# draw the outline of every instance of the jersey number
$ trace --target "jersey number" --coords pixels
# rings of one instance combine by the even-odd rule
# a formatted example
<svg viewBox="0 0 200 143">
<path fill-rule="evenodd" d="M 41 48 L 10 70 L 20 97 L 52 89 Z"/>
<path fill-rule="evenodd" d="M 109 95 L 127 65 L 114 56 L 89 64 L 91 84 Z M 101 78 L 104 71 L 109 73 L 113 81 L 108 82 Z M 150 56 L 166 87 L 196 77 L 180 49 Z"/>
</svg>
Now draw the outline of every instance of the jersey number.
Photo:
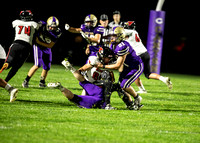
<svg viewBox="0 0 200 143">
<path fill-rule="evenodd" d="M 17 26 L 19 27 L 19 31 L 18 34 L 21 34 L 22 30 L 24 29 L 24 34 L 28 34 L 26 35 L 30 36 L 31 28 L 30 26 L 26 27 L 27 26 Z M 24 27 L 25 27 L 26 28 L 24 28 Z"/>
<path fill-rule="evenodd" d="M 136 42 L 140 42 L 140 38 L 139 38 L 138 34 L 135 34 L 135 40 Z"/>
</svg>

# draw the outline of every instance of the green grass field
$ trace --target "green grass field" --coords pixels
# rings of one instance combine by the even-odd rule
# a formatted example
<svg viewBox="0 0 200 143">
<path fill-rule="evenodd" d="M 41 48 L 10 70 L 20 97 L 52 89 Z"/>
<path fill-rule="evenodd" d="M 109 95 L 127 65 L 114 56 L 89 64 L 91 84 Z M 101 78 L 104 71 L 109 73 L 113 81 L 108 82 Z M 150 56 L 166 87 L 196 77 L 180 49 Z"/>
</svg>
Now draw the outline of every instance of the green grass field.
<svg viewBox="0 0 200 143">
<path fill-rule="evenodd" d="M 104 143 L 119 143 L 126 142 L 124 143 L 140 142 L 144 143 L 179 142 L 200 143 L 200 76 L 183 75 L 175 74 L 167 74 L 163 73 L 164 76 L 170 76 L 173 83 L 173 90 L 170 91 L 162 82 L 154 80 L 147 80 L 142 74 L 141 78 L 145 87 L 149 93 L 145 94 L 142 94 L 144 107 L 139 111 L 131 111 L 126 109 L 122 101 L 115 91 L 112 95 L 111 102 L 113 106 L 119 109 L 110 111 L 99 109 L 82 109 L 77 107 L 66 99 L 60 92 L 59 90 L 46 88 L 41 90 L 38 86 L 41 72 L 41 68 L 36 73 L 30 82 L 30 88 L 26 89 L 22 88 L 21 84 L 26 76 L 28 71 L 32 64 L 26 63 L 9 83 L 19 89 L 18 97 L 16 101 L 12 103 L 9 102 L 9 95 L 7 91 L 0 87 L 0 143 L 8 143 L 13 142 L 18 143 L 26 142 L 30 143 L 53 142 L 59 143 L 64 142 L 68 143 L 70 142 L 77 143 L 82 142 L 93 143 L 97 142 Z M 60 65 L 53 65 L 48 75 L 47 82 L 54 82 L 59 81 L 66 87 L 76 94 L 80 94 L 82 90 L 78 83 L 69 71 L 65 72 L 64 68 Z M 0 75 L 1 79 L 6 77 L 8 71 L 4 71 Z M 133 86 L 137 91 L 137 87 L 133 83 Z M 116 79 L 118 75 L 116 72 Z"/>
</svg>

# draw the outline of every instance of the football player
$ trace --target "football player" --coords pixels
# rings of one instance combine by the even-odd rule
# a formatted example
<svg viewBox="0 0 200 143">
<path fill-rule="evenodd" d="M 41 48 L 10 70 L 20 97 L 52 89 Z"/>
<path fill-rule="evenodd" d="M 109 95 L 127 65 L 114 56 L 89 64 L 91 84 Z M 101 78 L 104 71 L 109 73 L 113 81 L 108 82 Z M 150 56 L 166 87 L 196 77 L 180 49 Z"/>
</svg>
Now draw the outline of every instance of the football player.
<svg viewBox="0 0 200 143">
<path fill-rule="evenodd" d="M 37 23 L 33 21 L 33 15 L 31 11 L 29 10 L 25 10 L 20 12 L 20 19 L 22 20 L 14 20 L 12 23 L 13 28 L 15 28 L 15 38 L 13 44 L 10 46 L 8 54 L 4 64 L 0 71 L 0 74 L 4 69 L 8 69 L 11 67 L 12 67 L 7 76 L 5 80 L 7 82 L 16 74 L 20 67 L 21 67 L 28 57 L 31 49 L 33 36 L 35 32 L 39 27 Z"/>
<path fill-rule="evenodd" d="M 29 71 L 27 76 L 22 84 L 23 88 L 27 88 L 29 84 L 29 81 L 36 71 L 43 65 L 43 69 L 41 75 L 39 86 L 40 87 L 46 87 L 45 80 L 50 69 L 52 60 L 52 54 L 51 49 L 55 44 L 58 39 L 61 35 L 62 34 L 60 28 L 57 26 L 59 26 L 59 22 L 57 18 L 54 16 L 52 16 L 47 19 L 47 22 L 41 21 L 39 22 L 40 26 L 40 27 L 36 35 L 36 38 L 34 46 L 33 44 L 34 60 L 34 65 Z"/>
<path fill-rule="evenodd" d="M 143 44 L 140 38 L 138 33 L 135 29 L 135 22 L 133 21 L 129 21 L 124 24 L 125 34 L 126 32 L 126 38 L 128 42 L 129 42 L 131 46 L 135 51 L 137 56 L 140 56 L 141 60 L 142 59 L 144 66 L 144 73 L 146 78 L 149 79 L 154 79 L 159 80 L 166 84 L 170 90 L 171 88 L 172 90 L 172 82 L 171 82 L 169 77 L 165 77 L 160 75 L 156 73 L 152 73 L 150 70 L 150 58 L 149 54 L 147 50 Z M 142 86 L 142 82 L 139 77 L 135 82 L 139 89 L 138 93 L 145 93 L 146 91 L 143 85 Z"/>
<path fill-rule="evenodd" d="M 106 14 L 102 14 L 100 17 L 99 23 L 101 24 L 97 26 L 94 30 L 95 35 L 92 39 L 92 37 L 85 37 L 86 39 L 92 42 L 96 43 L 98 44 L 92 47 L 92 48 L 96 49 L 95 52 L 97 53 L 99 51 L 99 47 L 103 47 L 101 46 L 105 47 L 107 43 L 107 40 L 103 37 L 106 37 L 109 33 L 110 27 L 109 29 L 108 22 L 109 22 L 108 17 Z"/>
<path fill-rule="evenodd" d="M 112 42 L 110 49 L 118 56 L 116 63 L 108 65 L 104 65 L 101 63 L 99 63 L 97 67 L 107 69 L 118 69 L 120 73 L 119 81 L 120 83 L 121 88 L 128 93 L 133 96 L 135 100 L 134 101 L 135 107 L 136 105 L 139 110 L 143 105 L 140 104 L 140 103 L 142 99 L 135 91 L 131 85 L 142 73 L 143 71 L 143 65 L 142 61 L 139 56 L 137 56 L 135 52 L 129 43 L 130 42 L 125 41 L 125 32 L 123 28 L 121 27 L 117 27 L 113 29 L 113 34 L 111 38 Z"/>
<path fill-rule="evenodd" d="M 18 91 L 19 90 L 13 87 L 4 80 L 1 78 L 0 79 L 0 87 L 5 88 L 10 94 L 10 102 L 14 102 L 16 99 Z M 6 58 L 6 54 L 4 49 L 0 44 L 0 67 L 2 67 Z"/>
<path fill-rule="evenodd" d="M 70 27 L 69 24 L 65 24 L 65 29 L 69 31 L 69 32 L 76 33 L 80 33 L 83 35 L 81 36 L 88 37 L 94 37 L 95 33 L 94 35 L 94 30 L 96 26 L 97 22 L 97 19 L 95 15 L 94 14 L 90 14 L 86 16 L 84 20 L 84 24 L 82 24 L 80 28 L 78 28 Z M 89 48 L 90 46 L 94 46 L 97 44 L 92 42 L 91 42 L 87 40 L 87 41 L 89 44 L 88 43 L 87 47 L 85 51 L 86 55 L 89 55 L 91 53 L 92 55 L 95 50 Z"/>
<path fill-rule="evenodd" d="M 91 83 L 85 79 L 83 75 L 80 74 L 80 71 L 79 71 L 72 67 L 70 63 L 67 61 L 63 61 L 62 64 L 67 68 L 65 69 L 69 69 L 77 80 L 79 81 L 80 86 L 82 86 L 84 90 L 85 90 L 87 94 L 85 96 L 73 94 L 71 91 L 64 87 L 59 83 L 50 83 L 46 86 L 54 88 L 58 88 L 68 100 L 76 104 L 78 107 L 83 108 L 99 108 L 104 109 L 105 107 L 104 95 L 103 88 L 92 83 Z"/>
<path fill-rule="evenodd" d="M 102 81 L 98 81 L 103 77 L 101 76 L 105 76 L 104 72 L 110 72 L 112 76 L 111 75 L 112 82 L 108 82 L 111 84 L 106 84 L 108 83 L 104 82 L 104 86 L 106 86 L 106 89 L 110 91 L 106 92 L 105 100 L 107 104 L 106 108 L 111 107 L 110 102 L 110 97 L 112 93 L 112 92 L 117 91 L 119 96 L 124 102 L 127 106 L 128 109 L 135 110 L 133 101 L 129 94 L 128 94 L 123 91 L 118 83 L 114 83 L 114 76 L 113 72 L 105 70 L 105 69 L 103 70 L 96 67 L 95 66 L 100 62 L 103 64 L 109 64 L 115 62 L 116 60 L 114 53 L 109 48 L 105 47 L 104 48 L 100 48 L 98 54 L 97 52 L 97 56 L 90 56 L 89 58 L 89 62 L 79 69 L 79 71 L 84 72 L 84 76 L 86 80 L 92 83 L 97 83 Z M 107 81 L 109 81 L 108 79 Z"/>
</svg>

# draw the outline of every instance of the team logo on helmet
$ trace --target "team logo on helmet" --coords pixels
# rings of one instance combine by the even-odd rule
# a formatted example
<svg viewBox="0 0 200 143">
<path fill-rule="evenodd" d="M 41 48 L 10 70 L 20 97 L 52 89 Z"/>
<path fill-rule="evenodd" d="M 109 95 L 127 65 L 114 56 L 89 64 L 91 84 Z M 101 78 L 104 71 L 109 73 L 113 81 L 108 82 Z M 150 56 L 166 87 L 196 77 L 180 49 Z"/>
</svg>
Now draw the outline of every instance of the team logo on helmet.
<svg viewBox="0 0 200 143">
<path fill-rule="evenodd" d="M 114 41 L 119 42 L 120 42 L 125 39 L 125 33 L 124 28 L 120 27 L 114 27 L 113 30 L 113 35 L 116 36 L 116 40 Z"/>
<path fill-rule="evenodd" d="M 90 26 L 95 27 L 97 23 L 97 19 L 95 15 L 91 14 L 90 14 L 86 16 L 84 21 L 85 23 L 90 22 L 93 24 Z"/>
<path fill-rule="evenodd" d="M 50 27 L 55 28 L 55 31 L 59 25 L 59 20 L 54 16 L 52 16 L 48 18 L 47 21 L 47 30 L 50 30 Z"/>
</svg>

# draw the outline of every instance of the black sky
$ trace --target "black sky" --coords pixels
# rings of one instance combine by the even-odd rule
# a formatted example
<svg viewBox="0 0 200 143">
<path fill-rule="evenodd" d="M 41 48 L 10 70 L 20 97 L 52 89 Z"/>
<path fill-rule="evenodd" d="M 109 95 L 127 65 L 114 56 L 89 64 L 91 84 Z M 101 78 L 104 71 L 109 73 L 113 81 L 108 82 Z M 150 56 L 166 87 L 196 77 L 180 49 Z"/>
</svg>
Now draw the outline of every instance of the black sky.
<svg viewBox="0 0 200 143">
<path fill-rule="evenodd" d="M 69 51 L 73 51 L 74 53 L 72 60 L 73 60 L 75 64 L 82 64 L 84 60 L 75 57 L 82 57 L 86 59 L 86 55 L 83 55 L 84 51 L 82 49 L 85 45 L 85 43 L 75 43 L 74 39 L 80 35 L 70 33 L 64 30 L 64 24 L 67 23 L 73 27 L 80 27 L 86 15 L 93 13 L 99 18 L 101 14 L 106 14 L 109 16 L 109 20 L 112 21 L 112 12 L 116 10 L 120 10 L 122 17 L 122 21 L 134 20 L 136 23 L 136 29 L 139 33 L 142 40 L 144 44 L 146 44 L 148 28 L 149 15 L 149 11 L 156 9 L 157 0 L 138 0 L 134 1 L 122 1 L 118 2 L 114 1 L 109 1 L 105 2 L 101 1 L 97 1 L 93 3 L 86 1 L 82 3 L 70 1 L 67 6 L 65 3 L 60 3 L 50 4 L 34 8 L 30 7 L 10 8 L 8 7 L 6 12 L 5 10 L 6 8 L 0 10 L 1 14 L 1 35 L 0 42 L 7 51 L 12 42 L 14 38 L 14 30 L 12 27 L 12 21 L 18 18 L 20 11 L 24 9 L 29 9 L 33 12 L 35 21 L 43 20 L 46 21 L 48 17 L 55 16 L 59 19 L 60 23 L 60 27 L 64 33 L 61 38 L 55 46 L 53 50 L 53 63 L 59 63 L 66 55 L 67 57 Z M 195 66 L 198 61 L 200 61 L 198 57 L 200 49 L 196 35 L 199 34 L 195 31 L 199 31 L 197 13 L 195 8 L 195 4 L 185 0 L 165 0 L 163 10 L 166 11 L 165 23 L 164 40 L 162 59 L 162 65 L 161 72 L 172 72 L 195 74 L 200 74 L 195 68 L 192 69 L 186 68 L 186 65 Z M 180 46 L 183 42 L 184 44 L 182 51 L 177 51 L 176 47 Z M 30 57 L 30 62 L 33 58 Z"/>
</svg>

